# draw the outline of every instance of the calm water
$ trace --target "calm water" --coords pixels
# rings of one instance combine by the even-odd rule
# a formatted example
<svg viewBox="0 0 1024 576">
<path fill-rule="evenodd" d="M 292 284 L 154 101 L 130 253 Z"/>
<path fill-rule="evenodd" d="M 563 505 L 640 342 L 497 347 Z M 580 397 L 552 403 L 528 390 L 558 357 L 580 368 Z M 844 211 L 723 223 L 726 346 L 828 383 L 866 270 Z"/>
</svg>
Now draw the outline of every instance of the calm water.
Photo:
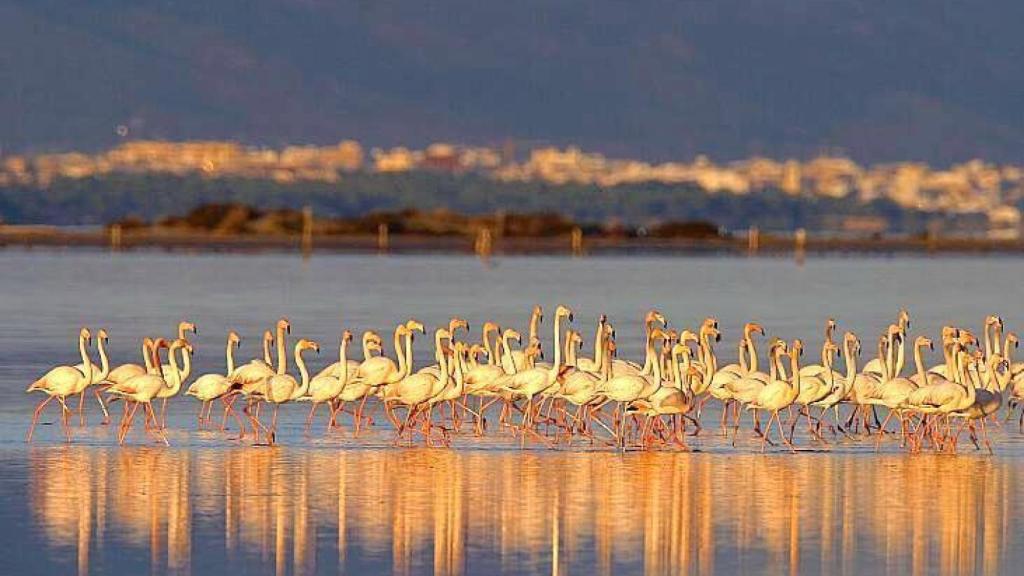
<svg viewBox="0 0 1024 576">
<path fill-rule="evenodd" d="M 613 453 L 583 445 L 556 451 L 520 448 L 506 438 L 456 439 L 456 449 L 392 448 L 390 431 L 378 427 L 356 442 L 342 434 L 302 436 L 303 408 L 286 406 L 280 446 L 272 449 L 233 444 L 218 433 L 194 433 L 195 402 L 180 397 L 171 403 L 171 449 L 148 445 L 140 432 L 120 449 L 90 404 L 90 427 L 77 429 L 74 445 L 64 446 L 57 425 L 41 426 L 31 447 L 22 442 L 35 398 L 23 393 L 27 384 L 55 363 L 74 363 L 77 326 L 107 327 L 113 362 L 137 361 L 137 341 L 144 335 L 169 335 L 180 318 L 199 323 L 195 374 L 222 370 L 224 333 L 233 328 L 245 337 L 240 358 L 258 355 L 259 333 L 282 314 L 292 319 L 294 337 L 312 337 L 325 345 L 315 367 L 332 360 L 340 328 L 385 330 L 413 315 L 430 327 L 457 313 L 478 326 L 485 318 L 524 329 L 530 306 L 569 303 L 589 341 L 595 315 L 606 312 L 617 327 L 621 354 L 639 357 L 642 314 L 655 305 L 676 325 L 694 325 L 711 313 L 720 319 L 726 336 L 719 355 L 732 358 L 738 329 L 746 320 L 759 319 L 773 335 L 804 338 L 816 350 L 827 315 L 871 342 L 902 305 L 911 308 L 914 331 L 935 335 L 944 322 L 976 326 L 987 313 L 1001 313 L 1012 330 L 1020 327 L 1023 259 L 826 258 L 797 266 L 785 259 L 699 258 L 501 258 L 488 267 L 469 257 L 318 256 L 307 262 L 290 255 L 201 256 L 0 251 L 0 311 L 8 326 L 0 335 L 0 527 L 6 546 L 1 573 L 53 574 L 386 573 L 823 573 L 1018 573 L 1024 558 L 1024 439 L 1011 426 L 993 431 L 996 456 L 979 455 L 964 438 L 960 456 L 905 455 L 893 441 L 845 440 L 819 445 L 798 434 L 800 453 L 760 454 L 745 428 L 734 447 L 716 431 L 716 410 L 705 415 L 706 431 L 689 442 L 695 452 Z M 420 364 L 429 356 L 429 339 L 420 339 L 415 350 Z"/>
</svg>

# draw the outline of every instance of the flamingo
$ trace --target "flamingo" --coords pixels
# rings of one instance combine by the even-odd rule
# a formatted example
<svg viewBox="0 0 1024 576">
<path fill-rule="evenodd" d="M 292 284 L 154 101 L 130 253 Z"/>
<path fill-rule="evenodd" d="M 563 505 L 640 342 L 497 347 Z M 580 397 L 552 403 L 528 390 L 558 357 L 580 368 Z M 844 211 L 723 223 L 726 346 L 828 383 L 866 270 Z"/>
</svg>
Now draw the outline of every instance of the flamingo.
<svg viewBox="0 0 1024 576">
<path fill-rule="evenodd" d="M 330 410 L 327 430 L 331 429 L 334 423 L 334 410 L 332 402 L 342 393 L 348 381 L 349 375 L 347 355 L 347 348 L 352 339 L 352 332 L 344 330 L 341 337 L 339 349 L 339 361 L 334 364 L 337 368 L 334 373 L 324 370 L 310 381 L 307 394 L 298 400 L 305 401 L 310 401 L 312 405 L 306 421 L 305 432 L 309 433 L 317 407 L 323 403 L 327 403 Z"/>
<path fill-rule="evenodd" d="M 84 406 L 86 393 L 88 386 L 95 386 L 103 384 L 110 372 L 110 365 L 106 350 L 106 345 L 108 341 L 108 335 L 105 329 L 100 329 L 96 335 L 97 348 L 100 358 L 101 366 L 92 365 L 91 370 L 92 375 L 90 381 L 81 392 L 78 409 L 80 420 L 80 425 L 84 426 L 85 422 Z M 101 397 L 99 388 L 93 388 L 93 392 L 97 401 L 99 404 L 104 415 L 103 424 L 109 423 L 109 413 Z M 74 366 L 84 373 L 85 369 L 84 362 Z"/>
<path fill-rule="evenodd" d="M 25 442 L 31 442 L 34 430 L 42 411 L 49 402 L 56 398 L 62 409 L 62 425 L 65 433 L 66 441 L 71 442 L 71 431 L 68 422 L 68 415 L 70 411 L 66 403 L 67 397 L 73 394 L 76 389 L 84 389 L 92 380 L 93 364 L 89 358 L 86 347 L 91 343 L 91 332 L 83 326 L 79 333 L 79 349 L 83 370 L 73 366 L 58 366 L 51 369 L 27 388 L 26 393 L 31 393 L 37 391 L 43 392 L 46 396 L 36 407 Z"/>
<path fill-rule="evenodd" d="M 279 409 L 282 404 L 296 400 L 307 393 L 310 382 L 309 374 L 301 354 L 306 350 L 313 350 L 319 353 L 320 348 L 317 342 L 301 338 L 294 346 L 294 359 L 300 373 L 301 381 L 287 373 L 278 373 L 268 379 L 264 387 L 264 399 L 274 405 L 272 420 L 270 428 L 263 428 L 268 445 L 272 445 L 276 442 L 277 422 Z M 258 419 L 254 419 L 254 426 L 260 426 Z M 257 444 L 259 436 L 257 431 Z"/>
<path fill-rule="evenodd" d="M 366 361 L 373 357 L 375 352 L 379 354 L 382 350 L 383 343 L 381 337 L 374 331 L 367 330 L 363 333 L 361 341 L 362 347 L 363 361 Z M 342 364 L 340 361 L 330 364 L 319 372 L 315 377 L 326 376 L 341 377 L 341 369 Z M 348 375 L 351 379 L 355 377 L 362 362 L 354 359 L 347 359 L 345 364 Z"/>
<path fill-rule="evenodd" d="M 166 445 L 170 445 L 159 426 L 159 422 L 153 409 L 151 403 L 161 390 L 169 385 L 161 374 L 152 373 L 138 376 L 118 385 L 110 386 L 108 393 L 119 395 L 134 403 L 131 409 L 123 418 L 118 440 L 121 445 L 129 432 L 137 410 L 140 405 L 144 406 L 147 422 L 151 419 L 156 425 L 151 428 L 147 428 L 147 432 L 152 432 Z M 168 358 L 172 372 L 179 372 L 176 355 L 177 350 L 184 348 L 191 354 L 191 346 L 185 339 L 177 339 L 168 347 Z M 159 350 L 166 344 L 162 339 L 158 339 L 153 348 L 154 366 L 160 366 L 159 357 Z"/>
<path fill-rule="evenodd" d="M 764 452 L 766 444 L 771 433 L 771 426 L 773 419 L 778 425 L 778 429 L 783 441 L 788 445 L 791 451 L 796 452 L 791 438 L 787 439 L 779 417 L 779 411 L 791 405 L 800 395 L 802 378 L 799 369 L 799 357 L 802 353 L 803 343 L 798 339 L 793 341 L 788 354 L 790 358 L 792 377 L 789 381 L 781 378 L 777 378 L 765 386 L 760 392 L 756 400 L 748 405 L 748 409 L 770 411 L 771 415 L 762 436 L 761 451 Z"/>
<path fill-rule="evenodd" d="M 162 367 L 161 371 L 167 386 L 159 391 L 157 396 L 161 401 L 160 419 L 158 425 L 163 428 L 166 428 L 166 412 L 168 399 L 176 396 L 191 374 L 191 356 L 192 346 L 188 347 L 181 347 L 181 354 L 183 365 L 177 369 L 171 366 Z M 178 338 L 182 340 L 188 341 L 184 338 Z M 195 331 L 194 324 L 193 331 Z"/>
<path fill-rule="evenodd" d="M 538 435 L 531 429 L 533 418 L 533 398 L 542 391 L 556 385 L 562 369 L 562 346 L 561 323 L 563 319 L 573 320 L 573 312 L 567 307 L 560 305 L 556 308 L 553 323 L 554 361 L 552 366 L 548 368 L 536 366 L 516 372 L 504 383 L 503 388 L 514 396 L 520 396 L 527 399 L 520 428 L 524 433 L 529 432 Z"/>
<path fill-rule="evenodd" d="M 209 373 L 200 376 L 187 388 L 186 395 L 195 397 L 202 402 L 198 417 L 198 427 L 202 429 L 204 422 L 210 423 L 214 400 L 220 398 L 227 409 L 233 414 L 241 429 L 240 439 L 244 437 L 244 431 L 241 420 L 227 402 L 226 397 L 231 388 L 231 375 L 235 369 L 233 350 L 239 347 L 241 339 L 235 331 L 229 331 L 227 338 L 227 343 L 225 351 L 226 367 L 226 374 Z M 204 418 L 204 408 L 207 412 Z"/>
<path fill-rule="evenodd" d="M 535 305 L 531 312 L 528 335 L 529 337 L 528 343 L 539 339 L 538 334 L 538 326 L 543 320 L 543 312 L 541 306 Z M 515 370 L 523 370 L 526 366 L 526 356 L 524 350 L 514 350 L 510 352 Z"/>
<path fill-rule="evenodd" d="M 450 333 L 446 328 L 439 328 L 435 331 L 434 340 L 436 355 L 440 362 L 440 368 L 436 373 L 432 371 L 422 371 L 407 375 L 399 380 L 387 386 L 384 394 L 385 402 L 403 404 L 407 409 L 405 421 L 398 428 L 396 440 L 400 439 L 416 414 L 435 394 L 438 387 L 443 385 L 449 377 L 447 355 L 444 351 L 444 342 L 452 337 Z M 406 356 L 406 365 L 411 366 L 413 362 L 412 346 L 408 346 L 405 352 Z M 429 416 L 425 425 L 425 441 L 429 442 Z"/>
</svg>

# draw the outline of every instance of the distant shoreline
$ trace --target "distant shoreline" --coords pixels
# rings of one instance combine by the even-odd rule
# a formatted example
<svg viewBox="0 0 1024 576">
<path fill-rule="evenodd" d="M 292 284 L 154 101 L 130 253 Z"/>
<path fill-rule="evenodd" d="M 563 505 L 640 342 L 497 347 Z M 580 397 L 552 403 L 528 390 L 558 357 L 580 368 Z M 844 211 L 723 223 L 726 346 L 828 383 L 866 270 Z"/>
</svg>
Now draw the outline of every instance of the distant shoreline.
<svg viewBox="0 0 1024 576">
<path fill-rule="evenodd" d="M 756 250 L 751 249 L 745 236 L 702 239 L 592 236 L 583 238 L 580 254 L 687 254 L 714 253 L 726 255 L 760 254 L 765 255 L 806 254 L 1024 254 L 1024 241 L 963 238 L 941 238 L 930 239 L 905 237 L 861 238 L 808 237 L 800 251 L 793 236 L 774 235 L 762 233 Z M 79 230 L 42 226 L 0 226 L 0 248 L 40 247 L 104 249 L 128 251 L 152 249 L 178 252 L 231 253 L 266 252 L 303 252 L 304 248 L 301 235 L 232 235 L 190 232 L 186 233 L 138 231 L 124 231 L 118 244 L 107 230 Z M 474 237 L 459 235 L 434 236 L 411 234 L 390 234 L 386 248 L 380 248 L 377 235 L 317 235 L 312 238 L 311 251 L 327 253 L 392 253 L 401 254 L 434 253 L 475 254 L 476 246 Z M 487 255 L 574 255 L 572 240 L 569 235 L 546 237 L 515 237 L 495 238 Z"/>
</svg>

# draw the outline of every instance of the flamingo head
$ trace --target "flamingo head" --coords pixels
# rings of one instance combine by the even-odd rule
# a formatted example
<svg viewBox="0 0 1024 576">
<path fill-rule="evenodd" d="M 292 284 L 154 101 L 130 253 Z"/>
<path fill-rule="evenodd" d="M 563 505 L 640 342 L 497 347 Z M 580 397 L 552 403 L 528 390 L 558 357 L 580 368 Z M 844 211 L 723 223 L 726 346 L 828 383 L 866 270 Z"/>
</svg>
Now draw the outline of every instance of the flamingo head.
<svg viewBox="0 0 1024 576">
<path fill-rule="evenodd" d="M 924 336 L 919 336 L 915 343 L 917 347 L 923 347 L 927 346 L 930 351 L 934 349 L 933 341 L 931 339 Z"/>
<path fill-rule="evenodd" d="M 804 346 L 802 340 L 796 338 L 791 345 L 791 352 L 795 354 L 799 357 L 802 353 Z"/>
<path fill-rule="evenodd" d="M 666 320 L 663 314 L 657 310 L 653 309 L 646 314 L 645 319 L 645 325 L 651 325 L 656 322 L 662 324 L 663 326 L 667 324 Z"/>
<path fill-rule="evenodd" d="M 453 334 L 459 329 L 463 329 L 468 332 L 470 331 L 469 324 L 466 320 L 458 317 L 454 317 L 450 319 L 449 327 L 449 331 Z"/>
<path fill-rule="evenodd" d="M 1019 346 L 1019 339 L 1016 333 L 1010 332 L 1012 333 L 1007 334 L 1006 339 L 1008 343 L 1012 343 L 1015 349 Z"/>
</svg>

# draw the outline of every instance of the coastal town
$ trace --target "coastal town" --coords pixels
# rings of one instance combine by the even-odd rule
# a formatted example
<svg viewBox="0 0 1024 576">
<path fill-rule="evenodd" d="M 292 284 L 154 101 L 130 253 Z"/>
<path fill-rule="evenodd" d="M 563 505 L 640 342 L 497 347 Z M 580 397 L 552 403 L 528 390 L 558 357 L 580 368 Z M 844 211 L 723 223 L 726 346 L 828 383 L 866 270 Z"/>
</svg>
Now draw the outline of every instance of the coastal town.
<svg viewBox="0 0 1024 576">
<path fill-rule="evenodd" d="M 1024 167 L 992 164 L 978 159 L 940 168 L 912 161 L 863 166 L 841 155 L 823 155 L 805 160 L 756 157 L 721 164 L 701 155 L 689 161 L 654 163 L 630 159 L 616 159 L 577 148 L 538 147 L 522 151 L 509 146 L 486 147 L 436 143 L 419 150 L 404 147 L 367 149 L 355 140 L 344 140 L 332 146 L 288 146 L 280 149 L 246 146 L 232 141 L 129 141 L 104 152 L 93 154 L 74 152 L 48 154 L 0 156 L 0 187 L 21 186 L 45 188 L 58 179 L 83 179 L 118 173 L 193 174 L 212 179 L 230 177 L 290 183 L 307 181 L 336 182 L 355 172 L 395 173 L 421 171 L 480 175 L 504 182 L 535 182 L 550 185 L 580 184 L 607 187 L 639 183 L 686 184 L 698 186 L 710 194 L 750 195 L 773 189 L 792 196 L 854 199 L 864 203 L 884 198 L 904 208 L 941 214 L 983 214 L 991 229 L 1007 237 L 1018 237 L 1021 221 L 1020 204 L 1024 199 Z"/>
</svg>

